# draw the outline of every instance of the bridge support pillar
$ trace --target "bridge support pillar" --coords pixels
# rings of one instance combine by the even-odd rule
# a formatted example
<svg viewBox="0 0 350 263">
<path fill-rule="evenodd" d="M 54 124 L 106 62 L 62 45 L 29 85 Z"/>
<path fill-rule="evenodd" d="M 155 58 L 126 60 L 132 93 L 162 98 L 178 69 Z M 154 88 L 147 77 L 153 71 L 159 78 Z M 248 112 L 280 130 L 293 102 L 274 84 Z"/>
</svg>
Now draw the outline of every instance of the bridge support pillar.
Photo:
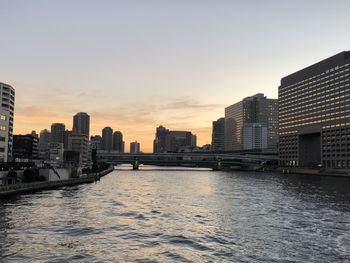
<svg viewBox="0 0 350 263">
<path fill-rule="evenodd" d="M 139 162 L 138 157 L 134 157 L 133 166 L 133 170 L 139 170 Z"/>
<path fill-rule="evenodd" d="M 216 162 L 217 160 L 216 165 L 213 170 L 221 170 L 222 168 L 221 158 L 217 158 L 216 160 Z"/>
</svg>

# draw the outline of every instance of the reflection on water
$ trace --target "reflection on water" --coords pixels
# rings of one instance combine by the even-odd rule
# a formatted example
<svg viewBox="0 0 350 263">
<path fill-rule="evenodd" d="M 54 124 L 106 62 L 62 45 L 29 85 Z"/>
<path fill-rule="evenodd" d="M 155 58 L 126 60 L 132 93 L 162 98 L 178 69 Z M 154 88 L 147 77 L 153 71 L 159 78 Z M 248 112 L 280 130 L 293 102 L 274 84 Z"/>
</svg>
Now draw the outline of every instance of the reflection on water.
<svg viewBox="0 0 350 263">
<path fill-rule="evenodd" d="M 70 187 L 28 195 L 23 195 L 0 201 L 0 260 L 6 261 L 61 262 L 73 261 L 88 262 L 114 262 L 118 261 L 143 262 L 307 262 L 349 262 L 350 248 L 350 179 L 340 178 L 282 175 L 263 173 L 198 171 L 190 170 L 163 170 L 149 169 L 142 171 L 118 170 L 101 179 L 100 183 Z"/>
</svg>

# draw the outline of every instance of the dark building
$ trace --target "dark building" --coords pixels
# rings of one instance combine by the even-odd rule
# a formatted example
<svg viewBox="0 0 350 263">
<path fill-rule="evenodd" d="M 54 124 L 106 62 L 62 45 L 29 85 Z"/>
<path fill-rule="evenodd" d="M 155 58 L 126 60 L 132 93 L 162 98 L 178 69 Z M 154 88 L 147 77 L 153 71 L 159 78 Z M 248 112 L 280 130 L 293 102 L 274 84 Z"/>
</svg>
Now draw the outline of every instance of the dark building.
<svg viewBox="0 0 350 263">
<path fill-rule="evenodd" d="M 165 152 L 174 152 L 187 151 L 185 150 L 191 151 L 195 146 L 196 148 L 196 135 L 194 135 L 190 132 L 186 131 L 169 131 L 165 138 Z"/>
<path fill-rule="evenodd" d="M 76 134 L 81 134 L 86 135 L 89 139 L 90 125 L 90 116 L 86 113 L 84 112 L 80 112 L 73 116 L 73 133 Z"/>
<path fill-rule="evenodd" d="M 39 155 L 38 154 L 38 137 L 31 134 L 26 134 L 28 135 L 13 135 L 13 159 L 23 159 L 34 160 L 38 159 Z"/>
<path fill-rule="evenodd" d="M 111 151 L 113 147 L 113 129 L 110 127 L 105 127 L 102 131 L 102 150 L 109 151 Z"/>
<path fill-rule="evenodd" d="M 123 153 L 124 151 L 124 146 L 125 144 L 123 140 L 123 134 L 119 131 L 115 131 L 113 134 L 113 151 L 119 151 L 117 152 Z"/>
<path fill-rule="evenodd" d="M 51 126 L 51 142 L 56 143 L 64 143 L 64 139 L 65 125 L 62 123 L 53 123 Z"/>
<path fill-rule="evenodd" d="M 74 133 L 70 130 L 65 130 L 64 133 L 64 139 L 63 143 L 65 151 L 66 150 L 68 150 L 69 146 L 69 137 Z"/>
<path fill-rule="evenodd" d="M 90 136 L 90 141 L 91 149 L 100 150 L 102 149 L 102 137 L 100 135 Z"/>
<path fill-rule="evenodd" d="M 334 168 L 350 168 L 350 81 L 349 75 L 350 51 L 345 51 L 340 53 L 283 78 L 279 87 L 279 156 L 281 165 L 292 166 L 299 166 L 303 167 L 321 164 L 325 167 Z"/>
<path fill-rule="evenodd" d="M 216 121 L 213 121 L 212 126 L 212 139 L 211 150 L 215 152 L 220 152 L 224 151 L 224 142 L 225 124 L 225 118 L 220 118 Z"/>
<path fill-rule="evenodd" d="M 247 134 L 244 133 L 244 129 L 245 125 L 259 127 L 266 130 L 265 138 L 260 138 L 264 141 L 266 141 L 266 148 L 275 149 L 277 152 L 278 130 L 278 100 L 266 98 L 261 92 L 252 96 L 244 98 L 243 100 L 225 108 L 225 151 L 234 151 L 245 150 L 244 145 L 244 141 L 251 141 L 255 137 L 253 133 Z M 264 134 L 265 132 L 261 131 L 258 133 Z M 261 142 L 257 145 L 263 145 Z"/>
<path fill-rule="evenodd" d="M 140 153 L 140 143 L 136 141 L 135 142 L 131 142 L 130 145 L 130 153 Z"/>
<path fill-rule="evenodd" d="M 72 166 L 77 167 L 80 165 L 81 161 L 80 153 L 76 151 L 69 150 L 65 150 L 63 155 L 64 163 Z"/>
<path fill-rule="evenodd" d="M 153 152 L 156 153 L 162 153 L 166 151 L 165 146 L 166 135 L 169 133 L 169 130 L 164 127 L 161 124 L 160 126 L 156 128 L 155 141 L 154 139 L 153 148 Z"/>
</svg>

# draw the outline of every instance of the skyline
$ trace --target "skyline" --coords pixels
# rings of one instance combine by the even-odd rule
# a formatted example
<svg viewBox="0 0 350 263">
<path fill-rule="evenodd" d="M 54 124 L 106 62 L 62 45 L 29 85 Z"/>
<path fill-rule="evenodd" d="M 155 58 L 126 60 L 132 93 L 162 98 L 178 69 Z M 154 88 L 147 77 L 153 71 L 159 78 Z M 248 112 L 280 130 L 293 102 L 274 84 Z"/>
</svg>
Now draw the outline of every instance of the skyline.
<svg viewBox="0 0 350 263">
<path fill-rule="evenodd" d="M 16 89 L 16 100 L 14 134 L 30 133 L 33 129 L 37 131 L 50 127 L 51 123 L 61 122 L 71 129 L 73 115 L 78 112 L 87 112 L 91 117 L 91 135 L 101 134 L 102 128 L 109 126 L 124 133 L 126 145 L 135 140 L 141 142 L 141 151 L 151 152 L 156 127 L 161 124 L 173 130 L 189 130 L 198 136 L 198 146 L 211 142 L 211 125 L 213 121 L 223 116 L 225 107 L 256 93 L 263 93 L 270 98 L 277 98 L 277 91 L 281 77 L 296 71 L 324 58 L 348 49 L 350 37 L 343 33 L 350 21 L 346 13 L 350 4 L 345 1 L 337 1 L 337 7 L 325 1 L 282 3 L 275 1 L 264 2 L 252 1 L 248 3 L 221 1 L 220 5 L 209 1 L 193 2 L 177 1 L 151 1 L 146 4 L 141 2 L 105 1 L 103 5 L 93 1 L 58 2 L 49 4 L 42 1 L 32 1 L 28 4 L 17 1 L 2 1 L 0 13 L 4 19 L 0 26 L 4 38 L 0 43 L 4 63 L 0 63 L 1 82 L 8 83 Z M 298 21 L 294 20 L 297 11 Z"/>
</svg>

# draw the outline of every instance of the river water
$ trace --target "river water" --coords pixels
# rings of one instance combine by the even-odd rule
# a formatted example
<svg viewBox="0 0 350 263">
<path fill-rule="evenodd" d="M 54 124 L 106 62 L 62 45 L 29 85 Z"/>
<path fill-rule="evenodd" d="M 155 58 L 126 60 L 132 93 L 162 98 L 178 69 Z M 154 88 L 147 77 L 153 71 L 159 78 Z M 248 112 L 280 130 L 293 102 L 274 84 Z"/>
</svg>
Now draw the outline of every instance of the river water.
<svg viewBox="0 0 350 263">
<path fill-rule="evenodd" d="M 0 262 L 187 262 L 350 262 L 350 178 L 317 177 L 247 172 L 217 172 L 201 170 L 159 170 L 151 168 L 142 171 L 117 170 L 104 177 L 96 184 L 89 184 L 18 196 L 0 201 Z"/>
</svg>

